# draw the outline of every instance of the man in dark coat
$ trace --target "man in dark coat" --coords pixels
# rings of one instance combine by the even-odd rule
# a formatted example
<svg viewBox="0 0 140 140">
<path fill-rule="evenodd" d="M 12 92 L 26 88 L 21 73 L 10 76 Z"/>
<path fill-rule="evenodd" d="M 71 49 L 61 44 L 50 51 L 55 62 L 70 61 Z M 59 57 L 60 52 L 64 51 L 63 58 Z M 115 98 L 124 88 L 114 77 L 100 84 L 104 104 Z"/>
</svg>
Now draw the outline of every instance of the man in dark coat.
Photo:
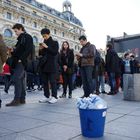
<svg viewBox="0 0 140 140">
<path fill-rule="evenodd" d="M 28 56 L 32 53 L 33 45 L 33 40 L 31 36 L 27 33 L 26 33 L 24 28 L 22 24 L 18 24 L 18 23 L 13 26 L 13 29 L 15 33 L 18 37 L 17 40 L 18 40 L 14 50 L 13 50 L 11 58 L 11 62 L 10 65 L 13 70 L 13 75 L 12 75 L 14 82 L 15 89 L 14 94 L 15 94 L 14 99 L 9 103 L 5 105 L 7 106 L 16 106 L 21 104 L 25 104 L 25 98 L 26 94 L 25 87 L 26 89 L 25 82 L 25 72 L 27 64 L 27 60 Z"/>
<path fill-rule="evenodd" d="M 106 61 L 106 70 L 109 78 L 109 82 L 111 89 L 111 93 L 110 91 L 109 95 L 113 95 L 116 94 L 116 86 L 115 75 L 116 73 L 120 73 L 120 60 L 112 45 L 113 44 L 107 44 L 107 48 Z"/>
<path fill-rule="evenodd" d="M 56 103 L 57 101 L 57 85 L 56 81 L 57 65 L 57 56 L 59 47 L 58 42 L 53 40 L 50 34 L 50 30 L 46 28 L 45 28 L 41 30 L 41 33 L 44 39 L 44 43 L 41 43 L 42 48 L 40 52 L 40 53 L 42 56 L 40 63 L 41 63 L 40 67 L 41 67 L 42 78 L 43 82 L 44 92 L 45 99 L 38 101 L 42 103 L 48 102 L 51 103 Z M 52 94 L 52 98 L 50 98 L 49 85 L 50 83 Z"/>
</svg>

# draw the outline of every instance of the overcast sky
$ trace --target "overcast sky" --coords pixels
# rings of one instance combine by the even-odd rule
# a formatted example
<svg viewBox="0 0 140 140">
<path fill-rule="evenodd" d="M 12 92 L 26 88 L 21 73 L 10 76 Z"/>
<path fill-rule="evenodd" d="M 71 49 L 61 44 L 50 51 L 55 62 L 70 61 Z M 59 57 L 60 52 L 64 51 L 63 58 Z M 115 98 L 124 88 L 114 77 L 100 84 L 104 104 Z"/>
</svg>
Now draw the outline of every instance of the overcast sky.
<svg viewBox="0 0 140 140">
<path fill-rule="evenodd" d="M 80 19 L 83 24 L 84 29 L 86 30 L 86 34 L 88 39 L 91 43 L 95 44 L 97 48 L 105 48 L 106 42 L 106 36 L 109 35 L 112 37 L 115 37 L 122 36 L 124 31 L 125 32 L 130 35 L 133 34 L 139 34 L 140 32 L 140 0 L 68 0 L 71 2 L 72 6 L 72 11 L 76 17 Z M 65 0 L 37 0 L 37 1 L 47 5 L 61 12 L 62 12 L 62 4 Z"/>
</svg>

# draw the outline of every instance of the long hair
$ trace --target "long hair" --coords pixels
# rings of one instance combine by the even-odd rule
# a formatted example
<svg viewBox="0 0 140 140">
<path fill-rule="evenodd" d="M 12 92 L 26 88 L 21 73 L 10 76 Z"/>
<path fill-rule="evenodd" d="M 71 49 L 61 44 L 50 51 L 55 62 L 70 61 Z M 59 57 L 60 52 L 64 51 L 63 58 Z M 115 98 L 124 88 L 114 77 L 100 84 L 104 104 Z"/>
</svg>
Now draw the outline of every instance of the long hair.
<svg viewBox="0 0 140 140">
<path fill-rule="evenodd" d="M 61 52 L 67 51 L 66 52 L 69 51 L 70 47 L 69 43 L 67 42 L 69 41 L 64 41 L 62 44 Z M 67 50 L 64 48 L 64 44 L 65 42 L 68 46 Z"/>
</svg>

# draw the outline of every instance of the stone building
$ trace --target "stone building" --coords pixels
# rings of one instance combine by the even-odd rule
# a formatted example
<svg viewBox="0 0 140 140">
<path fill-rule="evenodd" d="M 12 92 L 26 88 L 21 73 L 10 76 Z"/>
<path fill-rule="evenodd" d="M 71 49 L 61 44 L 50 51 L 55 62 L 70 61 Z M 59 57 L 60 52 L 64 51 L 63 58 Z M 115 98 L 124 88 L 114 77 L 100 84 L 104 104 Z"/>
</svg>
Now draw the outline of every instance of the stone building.
<svg viewBox="0 0 140 140">
<path fill-rule="evenodd" d="M 0 33 L 3 34 L 5 41 L 8 46 L 14 46 L 16 39 L 15 35 L 11 28 L 15 23 L 19 23 L 23 24 L 28 33 L 32 35 L 36 49 L 37 51 L 38 49 L 38 44 L 42 41 L 42 37 L 40 33 L 41 29 L 45 27 L 49 28 L 51 31 L 51 35 L 58 41 L 60 46 L 64 40 L 67 40 L 70 44 L 71 48 L 72 48 L 77 51 L 80 49 L 79 39 L 78 41 L 79 36 L 84 34 L 85 31 L 82 24 L 80 20 L 74 16 L 74 13 L 72 13 L 72 4 L 67 0 L 63 1 L 63 10 L 64 11 L 60 12 L 46 5 L 40 3 L 35 0 L 0 0 Z"/>
</svg>

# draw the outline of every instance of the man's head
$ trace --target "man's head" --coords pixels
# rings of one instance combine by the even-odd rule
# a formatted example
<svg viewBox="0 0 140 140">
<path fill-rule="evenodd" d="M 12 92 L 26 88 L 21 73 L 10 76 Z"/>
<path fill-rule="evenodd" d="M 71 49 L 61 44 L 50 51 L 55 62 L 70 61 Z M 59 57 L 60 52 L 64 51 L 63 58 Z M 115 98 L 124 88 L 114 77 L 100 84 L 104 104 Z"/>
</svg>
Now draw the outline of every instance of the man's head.
<svg viewBox="0 0 140 140">
<path fill-rule="evenodd" d="M 83 46 L 85 46 L 87 44 L 87 40 L 86 36 L 83 35 L 79 37 L 80 44 Z"/>
<path fill-rule="evenodd" d="M 130 58 L 130 54 L 128 52 L 124 54 L 124 58 L 127 60 L 131 59 Z"/>
<path fill-rule="evenodd" d="M 24 26 L 22 24 L 16 23 L 12 28 L 17 36 L 21 35 L 20 34 L 25 32 Z"/>
<path fill-rule="evenodd" d="M 110 43 L 106 45 L 106 49 L 108 50 L 113 49 L 113 45 Z"/>
<path fill-rule="evenodd" d="M 46 28 L 44 28 L 41 30 L 41 34 L 46 41 L 50 36 L 50 30 Z"/>
</svg>

